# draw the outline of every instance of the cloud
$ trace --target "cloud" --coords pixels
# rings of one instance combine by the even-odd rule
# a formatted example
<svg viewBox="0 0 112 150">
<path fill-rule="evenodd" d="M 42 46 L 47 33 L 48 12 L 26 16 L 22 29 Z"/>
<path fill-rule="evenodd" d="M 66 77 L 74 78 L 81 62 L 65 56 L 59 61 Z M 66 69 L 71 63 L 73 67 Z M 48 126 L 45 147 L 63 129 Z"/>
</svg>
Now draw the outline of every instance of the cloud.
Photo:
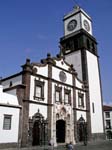
<svg viewBox="0 0 112 150">
<path fill-rule="evenodd" d="M 46 35 L 38 34 L 37 37 L 39 40 L 46 40 L 48 37 Z"/>
</svg>

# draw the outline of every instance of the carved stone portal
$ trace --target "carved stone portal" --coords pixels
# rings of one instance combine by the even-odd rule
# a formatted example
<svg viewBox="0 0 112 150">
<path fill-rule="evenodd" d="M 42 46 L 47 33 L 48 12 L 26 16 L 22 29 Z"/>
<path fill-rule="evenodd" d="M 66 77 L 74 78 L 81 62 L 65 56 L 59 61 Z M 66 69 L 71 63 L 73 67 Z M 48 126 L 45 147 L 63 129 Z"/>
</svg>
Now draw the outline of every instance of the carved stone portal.
<svg viewBox="0 0 112 150">
<path fill-rule="evenodd" d="M 39 109 L 38 112 L 34 114 L 35 115 L 31 118 L 33 119 L 29 119 L 29 145 L 34 145 L 32 146 L 39 145 L 44 145 L 48 143 L 48 128 L 47 124 L 48 126 L 48 121 L 44 119 L 43 115 L 39 112 Z"/>
</svg>

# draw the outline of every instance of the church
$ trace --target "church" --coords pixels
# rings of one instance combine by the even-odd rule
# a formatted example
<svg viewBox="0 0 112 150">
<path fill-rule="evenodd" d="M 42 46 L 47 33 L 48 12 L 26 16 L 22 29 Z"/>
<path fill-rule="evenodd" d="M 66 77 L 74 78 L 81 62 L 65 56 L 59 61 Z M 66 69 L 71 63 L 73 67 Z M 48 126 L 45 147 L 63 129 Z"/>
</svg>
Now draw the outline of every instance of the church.
<svg viewBox="0 0 112 150">
<path fill-rule="evenodd" d="M 21 146 L 25 147 L 27 146 L 46 145 L 51 141 L 55 147 L 56 146 L 61 143 L 62 144 L 66 144 L 70 142 L 74 144 L 81 142 L 85 140 L 91 141 L 92 140 L 100 140 L 105 138 L 104 133 L 104 126 L 102 106 L 103 105 L 102 96 L 101 80 L 100 75 L 99 59 L 97 47 L 97 42 L 95 38 L 92 33 L 92 21 L 88 14 L 77 5 L 71 12 L 64 16 L 63 20 L 64 26 L 64 34 L 62 38 L 60 38 L 60 50 L 59 54 L 55 57 L 53 57 L 48 53 L 46 58 L 41 60 L 40 62 L 33 62 L 32 63 L 30 59 L 26 59 L 26 63 L 22 65 L 22 71 L 6 78 L 1 79 L 0 84 L 0 136 L 0 147 L 13 146 Z"/>
</svg>

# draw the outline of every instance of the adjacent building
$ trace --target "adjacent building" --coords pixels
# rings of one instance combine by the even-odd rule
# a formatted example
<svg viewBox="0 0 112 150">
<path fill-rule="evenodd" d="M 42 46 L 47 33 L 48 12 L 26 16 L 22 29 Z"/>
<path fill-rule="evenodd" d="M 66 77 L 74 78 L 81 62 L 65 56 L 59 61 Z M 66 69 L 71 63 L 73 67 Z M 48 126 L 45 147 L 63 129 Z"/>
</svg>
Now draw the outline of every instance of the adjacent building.
<svg viewBox="0 0 112 150">
<path fill-rule="evenodd" d="M 3 145 L 8 146 L 10 142 L 12 145 L 13 146 L 17 146 L 18 140 L 18 136 L 20 131 L 19 130 L 19 125 L 20 121 L 19 119 L 21 108 L 21 107 L 18 102 L 17 96 L 12 94 L 10 94 L 7 92 L 3 92 L 3 87 L 4 86 L 0 85 L 0 143 L 1 147 L 5 146 Z"/>
<path fill-rule="evenodd" d="M 104 121 L 105 127 L 106 139 L 112 139 L 112 106 L 106 105 L 103 106 L 104 116 Z"/>
</svg>

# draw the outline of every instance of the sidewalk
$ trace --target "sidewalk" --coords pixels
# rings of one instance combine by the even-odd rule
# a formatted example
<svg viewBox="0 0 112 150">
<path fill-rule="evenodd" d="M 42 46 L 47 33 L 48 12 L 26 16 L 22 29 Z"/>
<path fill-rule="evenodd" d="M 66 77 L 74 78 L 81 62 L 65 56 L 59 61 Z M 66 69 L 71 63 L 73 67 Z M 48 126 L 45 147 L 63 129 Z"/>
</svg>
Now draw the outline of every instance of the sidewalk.
<svg viewBox="0 0 112 150">
<path fill-rule="evenodd" d="M 105 141 L 107 140 L 104 141 L 90 142 L 86 145 L 88 146 L 84 146 L 84 144 L 82 143 L 74 145 L 74 150 L 112 150 L 112 140 L 110 141 Z M 66 150 L 66 146 L 65 145 L 61 145 L 57 147 L 54 148 L 50 146 L 45 145 L 47 146 L 37 146 L 33 147 L 19 148 L 14 148 L 0 149 L 1 150 Z"/>
</svg>

